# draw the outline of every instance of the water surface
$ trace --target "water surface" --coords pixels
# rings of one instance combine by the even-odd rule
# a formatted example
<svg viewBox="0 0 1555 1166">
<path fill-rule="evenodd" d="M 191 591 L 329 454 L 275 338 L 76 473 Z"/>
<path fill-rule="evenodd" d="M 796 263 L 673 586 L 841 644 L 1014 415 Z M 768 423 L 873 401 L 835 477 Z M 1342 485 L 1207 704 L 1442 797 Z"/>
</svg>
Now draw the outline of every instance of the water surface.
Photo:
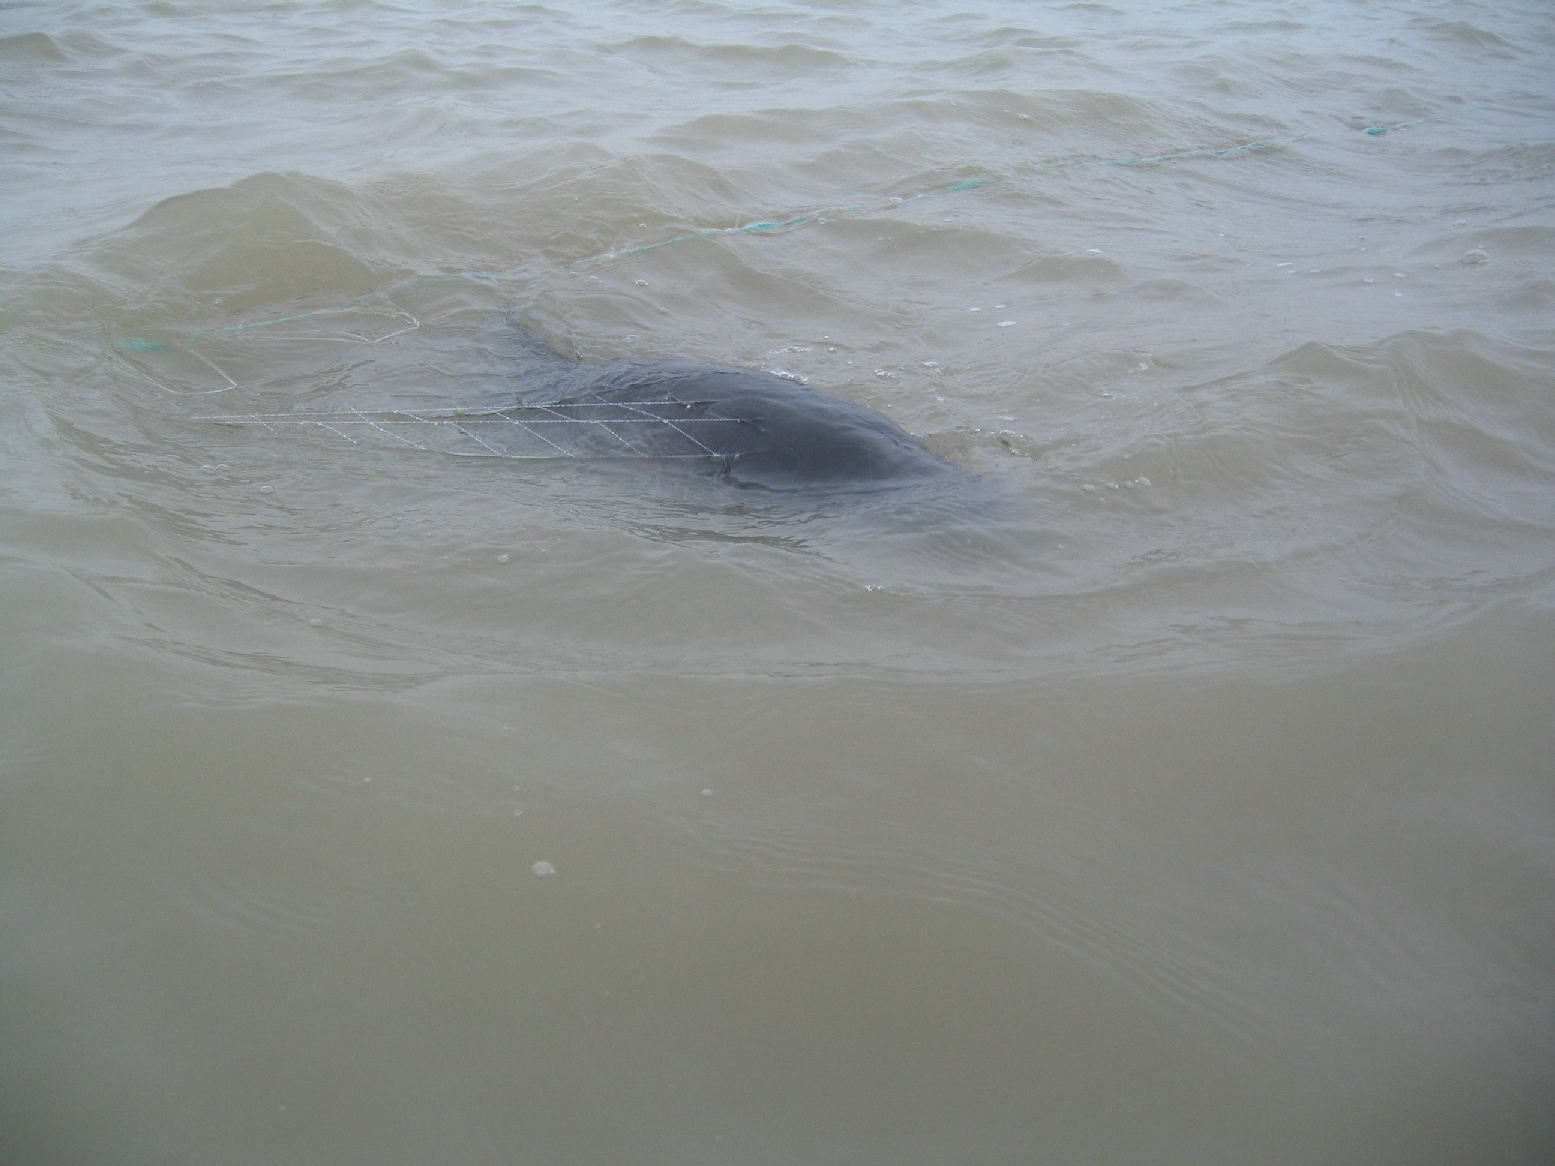
<svg viewBox="0 0 1555 1166">
<path fill-rule="evenodd" d="M 1555 853 L 1555 329 L 1551 21 L 1543 5 L 1196 2 L 1169 4 L 337 3 L 15 4 L 0 13 L 6 216 L 0 378 L 3 767 L 3 1157 L 19 1162 L 360 1163 L 1545 1163 L 1551 1154 Z M 209 418 L 328 409 L 484 409 L 508 402 L 521 353 L 501 322 L 510 309 L 579 358 L 697 359 L 777 371 L 879 409 L 965 471 L 958 489 L 785 497 L 642 463 L 494 459 Z"/>
</svg>

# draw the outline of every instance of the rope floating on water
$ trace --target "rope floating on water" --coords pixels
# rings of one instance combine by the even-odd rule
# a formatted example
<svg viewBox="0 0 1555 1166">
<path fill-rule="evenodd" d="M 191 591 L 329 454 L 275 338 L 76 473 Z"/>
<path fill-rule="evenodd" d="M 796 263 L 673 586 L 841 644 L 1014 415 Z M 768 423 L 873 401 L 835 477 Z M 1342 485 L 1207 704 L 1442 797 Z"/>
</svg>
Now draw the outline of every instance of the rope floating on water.
<svg viewBox="0 0 1555 1166">
<path fill-rule="evenodd" d="M 644 458 L 652 460 L 717 459 L 728 455 L 699 439 L 695 431 L 710 426 L 751 426 L 751 419 L 718 414 L 715 402 L 664 399 L 624 402 L 581 400 L 483 410 L 338 409 L 273 413 L 222 414 L 193 419 L 232 425 L 321 428 L 357 446 L 363 443 L 346 430 L 351 427 L 426 452 L 524 460 Z M 650 448 L 639 446 L 634 438 L 650 440 Z"/>
</svg>

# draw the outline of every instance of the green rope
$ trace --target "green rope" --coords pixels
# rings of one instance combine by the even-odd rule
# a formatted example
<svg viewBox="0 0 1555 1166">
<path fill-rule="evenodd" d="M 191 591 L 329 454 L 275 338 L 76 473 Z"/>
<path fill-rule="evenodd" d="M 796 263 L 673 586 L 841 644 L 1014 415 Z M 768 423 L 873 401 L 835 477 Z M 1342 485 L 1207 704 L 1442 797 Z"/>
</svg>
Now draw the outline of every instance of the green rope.
<svg viewBox="0 0 1555 1166">
<path fill-rule="evenodd" d="M 778 219 L 764 219 L 734 226 L 703 228 L 656 242 L 607 251 L 557 265 L 529 262 L 494 271 L 465 271 L 440 275 L 412 276 L 329 307 L 251 323 L 229 325 L 222 328 L 180 332 L 191 339 L 263 328 L 344 310 L 373 297 L 427 284 L 462 278 L 503 279 L 528 270 L 566 270 L 608 260 L 634 256 L 676 244 L 728 234 L 770 232 L 807 223 L 831 213 L 877 213 L 926 198 L 973 189 L 1009 180 L 1009 175 L 998 173 L 963 179 L 944 186 L 870 205 L 857 203 L 825 207 Z M 1288 145 L 1325 135 L 1305 134 L 1281 138 L 1265 138 L 1220 148 L 1200 147 L 1156 155 L 1061 163 L 1033 168 L 1044 174 L 1101 166 L 1147 166 L 1196 157 L 1223 157 L 1262 148 Z M 1468 106 L 1450 113 L 1389 125 L 1371 125 L 1360 131 L 1368 135 L 1377 136 L 1459 115 L 1478 106 Z M 113 346 L 125 352 L 145 352 L 163 349 L 167 342 L 141 337 L 120 337 Z"/>
</svg>

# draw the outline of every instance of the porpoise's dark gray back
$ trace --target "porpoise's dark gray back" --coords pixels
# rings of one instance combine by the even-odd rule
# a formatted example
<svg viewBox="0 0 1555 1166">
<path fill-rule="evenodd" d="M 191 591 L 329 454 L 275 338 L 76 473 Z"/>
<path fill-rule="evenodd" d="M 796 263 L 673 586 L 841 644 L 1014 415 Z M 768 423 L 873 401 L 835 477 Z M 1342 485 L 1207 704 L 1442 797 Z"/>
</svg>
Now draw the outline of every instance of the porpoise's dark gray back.
<svg viewBox="0 0 1555 1166">
<path fill-rule="evenodd" d="M 694 427 L 697 439 L 730 482 L 787 491 L 813 485 L 885 485 L 959 473 L 891 420 L 864 405 L 771 373 L 703 362 L 618 360 L 574 362 L 555 354 L 545 342 L 513 320 L 522 342 L 524 367 L 518 375 L 519 405 L 538 405 L 607 402 L 627 404 L 674 401 L 694 416 L 725 419 L 732 423 Z M 653 430 L 647 430 L 639 439 L 653 443 Z"/>
</svg>

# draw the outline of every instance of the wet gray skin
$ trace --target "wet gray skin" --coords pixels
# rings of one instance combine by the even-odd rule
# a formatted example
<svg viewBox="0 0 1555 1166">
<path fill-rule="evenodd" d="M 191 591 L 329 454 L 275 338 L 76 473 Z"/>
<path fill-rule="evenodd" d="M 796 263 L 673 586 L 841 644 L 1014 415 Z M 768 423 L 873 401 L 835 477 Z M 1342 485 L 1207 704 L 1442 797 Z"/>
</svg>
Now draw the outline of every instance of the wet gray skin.
<svg viewBox="0 0 1555 1166">
<path fill-rule="evenodd" d="M 783 491 L 815 486 L 876 488 L 962 474 L 889 419 L 861 404 L 771 373 L 704 362 L 618 359 L 579 362 L 560 355 L 516 320 L 509 319 L 522 351 L 516 389 L 520 406 L 674 402 L 679 427 L 646 426 L 633 438 L 644 454 L 683 457 L 689 434 L 718 473 L 733 484 Z"/>
</svg>

